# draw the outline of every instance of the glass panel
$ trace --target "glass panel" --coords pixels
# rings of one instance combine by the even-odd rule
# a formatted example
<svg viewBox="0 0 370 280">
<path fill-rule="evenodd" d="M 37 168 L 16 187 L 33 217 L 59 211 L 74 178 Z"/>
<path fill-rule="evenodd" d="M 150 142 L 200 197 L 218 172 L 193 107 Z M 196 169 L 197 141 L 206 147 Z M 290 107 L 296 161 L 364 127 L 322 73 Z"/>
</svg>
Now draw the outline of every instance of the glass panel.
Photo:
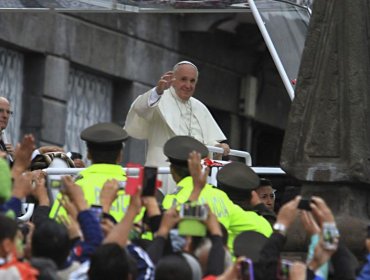
<svg viewBox="0 0 370 280">
<path fill-rule="evenodd" d="M 10 101 L 13 114 L 10 118 L 7 129 L 5 131 L 6 133 L 4 142 L 6 140 L 14 145 L 19 141 L 20 133 L 20 126 L 22 114 L 22 103 L 23 81 L 23 65 L 24 63 L 23 54 L 15 51 L 0 47 L 0 96 L 6 97 Z"/>
<path fill-rule="evenodd" d="M 306 37 L 310 16 L 310 8 L 312 4 L 313 0 L 297 0 L 285 1 L 263 0 L 250 0 L 250 4 L 258 25 L 278 69 L 289 94 L 294 97 L 294 89 Z M 252 7 L 253 3 L 257 9 L 257 15 Z M 259 17 L 262 22 L 258 22 Z M 280 62 L 281 67 L 278 66 Z"/>
<path fill-rule="evenodd" d="M 0 9 L 15 9 L 40 10 L 57 9 L 80 10 L 101 10 L 112 9 L 112 4 L 111 6 L 112 1 L 108 0 L 102 0 L 98 1 L 94 0 L 84 0 L 86 1 L 80 0 L 0 0 Z M 105 3 L 105 5 L 96 5 L 92 2 Z"/>
<path fill-rule="evenodd" d="M 231 0 L 233 1 L 225 0 L 117 0 L 116 9 L 124 9 L 126 5 L 138 6 L 139 8 L 146 9 L 153 9 L 166 10 L 170 12 L 174 12 L 178 9 L 182 11 L 187 9 L 192 10 L 207 9 L 217 9 L 240 8 L 247 8 L 246 1 L 242 0 Z M 240 3 L 245 5 L 235 5 Z"/>
<path fill-rule="evenodd" d="M 80 132 L 87 127 L 96 123 L 103 122 L 111 122 L 112 100 L 112 95 L 113 89 L 112 82 L 109 80 L 77 69 L 71 68 L 69 76 L 68 87 L 69 98 L 67 104 L 66 139 L 66 151 L 80 152 L 86 158 L 86 144 L 80 138 Z"/>
<path fill-rule="evenodd" d="M 248 7 L 248 0 L 0 0 L 0 9 L 3 10 L 11 9 L 34 10 L 50 10 L 66 12 L 69 11 L 106 11 L 157 12 L 190 12 L 194 13 L 199 12 L 218 12 L 220 9 L 223 12 L 230 12 L 245 11 Z M 296 4 L 311 7 L 313 0 L 270 0 L 273 1 L 278 1 Z"/>
<path fill-rule="evenodd" d="M 188 12 L 198 12 L 203 9 L 207 10 L 212 9 L 218 10 L 221 9 L 226 9 L 226 11 L 231 8 L 242 9 L 247 8 L 247 0 L 0 0 L 0 9 L 3 10 L 11 9 L 34 10 L 52 10 L 65 12 L 68 11 L 115 11 L 125 11 L 138 12 L 142 11 L 146 12 L 150 11 L 157 12 L 166 11 L 175 12 L 178 8 L 182 12 L 189 10 Z"/>
</svg>

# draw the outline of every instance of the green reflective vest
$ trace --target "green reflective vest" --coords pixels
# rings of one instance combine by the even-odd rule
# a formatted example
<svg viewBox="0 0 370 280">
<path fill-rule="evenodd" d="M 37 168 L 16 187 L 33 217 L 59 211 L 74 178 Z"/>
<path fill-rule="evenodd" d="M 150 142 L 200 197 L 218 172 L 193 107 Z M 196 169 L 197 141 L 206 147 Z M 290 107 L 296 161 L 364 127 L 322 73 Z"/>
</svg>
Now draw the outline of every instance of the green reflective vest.
<svg viewBox="0 0 370 280">
<path fill-rule="evenodd" d="M 110 164 L 93 164 L 81 172 L 80 172 L 78 177 L 75 183 L 81 187 L 88 205 L 100 205 L 100 199 L 99 199 L 101 190 L 105 182 L 110 179 L 115 179 L 119 181 L 126 181 L 126 176 L 125 172 L 120 165 Z M 128 207 L 130 199 L 130 196 L 125 194 L 124 190 L 119 190 L 117 199 L 112 203 L 111 209 L 109 213 L 115 218 L 118 223 L 121 220 Z M 53 205 L 49 216 L 52 218 L 56 217 L 58 215 L 65 215 L 65 209 L 61 207 L 57 199 L 61 197 L 59 193 Z M 136 220 L 140 220 L 141 217 L 137 217 Z"/>
<path fill-rule="evenodd" d="M 233 245 L 232 245 L 235 238 L 238 234 L 244 231 L 250 230 L 258 232 L 268 237 L 272 234 L 272 229 L 270 223 L 264 218 L 253 211 L 245 211 L 240 207 L 232 202 L 229 198 L 226 193 L 207 183 L 199 195 L 198 202 L 208 204 L 211 210 L 217 217 L 220 223 L 222 223 L 228 231 L 229 235 L 228 242 L 228 247 L 232 250 Z M 191 176 L 183 178 L 177 185 L 178 187 L 173 194 L 166 195 L 163 201 L 163 206 L 166 210 L 176 204 L 181 204 L 187 202 L 193 189 L 193 182 Z"/>
</svg>

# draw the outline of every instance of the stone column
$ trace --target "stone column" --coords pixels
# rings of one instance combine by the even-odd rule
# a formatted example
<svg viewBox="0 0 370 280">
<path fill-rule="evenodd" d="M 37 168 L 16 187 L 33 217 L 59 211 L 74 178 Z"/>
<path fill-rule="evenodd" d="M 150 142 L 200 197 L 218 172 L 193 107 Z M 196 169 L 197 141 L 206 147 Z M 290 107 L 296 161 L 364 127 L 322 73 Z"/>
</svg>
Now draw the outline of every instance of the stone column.
<svg viewBox="0 0 370 280">
<path fill-rule="evenodd" d="M 281 166 L 287 172 L 303 182 L 303 194 L 323 196 L 334 212 L 344 241 L 356 252 L 360 252 L 363 247 L 365 236 L 365 225 L 369 222 L 370 170 L 370 133 L 369 94 L 370 90 L 369 29 L 370 1 L 336 0 L 315 0 L 309 30 L 301 63 L 295 95 L 291 109 L 281 157 Z M 295 239 L 302 241 L 299 233 Z"/>
<path fill-rule="evenodd" d="M 150 88 L 140 83 L 134 82 L 121 82 L 120 84 L 116 85 L 115 89 L 113 109 L 113 121 L 120 124 L 124 127 L 125 123 L 127 114 L 134 100 L 141 94 L 147 92 Z M 128 163 L 134 163 L 145 164 L 146 151 L 147 145 L 146 140 L 141 140 L 130 137 L 125 144 L 124 154 L 123 159 L 123 164 L 125 165 Z"/>
<path fill-rule="evenodd" d="M 66 109 L 66 103 L 69 97 L 68 94 L 68 82 L 70 62 L 62 58 L 49 55 L 45 56 L 45 69 L 43 85 L 43 114 L 42 119 L 41 140 L 42 140 L 41 144 L 51 144 L 63 147 L 65 143 L 65 131 L 67 115 L 68 113 Z"/>
<path fill-rule="evenodd" d="M 21 135 L 26 133 L 30 133 L 34 135 L 37 142 L 37 146 L 39 146 L 39 140 L 41 137 L 42 120 L 43 112 L 43 106 L 42 97 L 44 92 L 43 87 L 44 82 L 45 60 L 44 56 L 33 53 L 24 55 L 24 73 L 22 103 L 22 112 L 21 131 Z"/>
</svg>

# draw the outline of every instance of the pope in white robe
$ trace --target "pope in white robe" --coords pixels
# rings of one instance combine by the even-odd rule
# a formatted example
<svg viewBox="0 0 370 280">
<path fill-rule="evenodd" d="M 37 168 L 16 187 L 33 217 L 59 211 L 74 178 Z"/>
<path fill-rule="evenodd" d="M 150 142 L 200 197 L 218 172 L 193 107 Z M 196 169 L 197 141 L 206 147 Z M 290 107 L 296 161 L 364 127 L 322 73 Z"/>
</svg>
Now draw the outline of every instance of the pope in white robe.
<svg viewBox="0 0 370 280">
<path fill-rule="evenodd" d="M 169 71 L 164 74 L 158 82 L 156 87 L 141 95 L 133 102 L 126 119 L 125 128 L 129 135 L 138 139 L 147 139 L 148 145 L 145 166 L 168 166 L 167 158 L 163 155 L 163 147 L 166 141 L 176 135 L 190 135 L 206 145 L 219 146 L 223 147 L 226 155 L 229 151 L 229 146 L 225 143 L 219 144 L 222 141 L 227 139 L 205 105 L 198 100 L 192 97 L 194 93 L 198 77 L 198 68 L 192 63 L 187 61 L 183 61 L 178 63 L 174 66 L 173 71 Z"/>
</svg>

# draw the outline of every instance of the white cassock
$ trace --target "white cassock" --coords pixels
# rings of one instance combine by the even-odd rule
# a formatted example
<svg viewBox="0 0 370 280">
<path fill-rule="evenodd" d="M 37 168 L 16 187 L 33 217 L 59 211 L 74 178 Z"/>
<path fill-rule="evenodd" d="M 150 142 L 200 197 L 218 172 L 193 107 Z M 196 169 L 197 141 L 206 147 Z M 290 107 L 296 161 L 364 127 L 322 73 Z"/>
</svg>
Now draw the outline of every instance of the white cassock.
<svg viewBox="0 0 370 280">
<path fill-rule="evenodd" d="M 148 147 L 145 166 L 168 166 L 167 158 L 163 153 L 163 146 L 167 140 L 177 135 L 190 135 L 206 145 L 211 145 L 213 146 L 226 139 L 223 133 L 205 105 L 198 100 L 192 97 L 186 102 L 182 101 L 176 94 L 172 87 L 163 93 L 157 102 L 151 103 L 151 94 L 156 89 L 152 89 L 144 94 L 139 96 L 132 104 L 126 119 L 125 128 L 129 135 L 138 139 L 146 139 L 148 142 Z M 164 185 L 164 193 L 172 192 L 172 186 L 168 191 Z"/>
</svg>

